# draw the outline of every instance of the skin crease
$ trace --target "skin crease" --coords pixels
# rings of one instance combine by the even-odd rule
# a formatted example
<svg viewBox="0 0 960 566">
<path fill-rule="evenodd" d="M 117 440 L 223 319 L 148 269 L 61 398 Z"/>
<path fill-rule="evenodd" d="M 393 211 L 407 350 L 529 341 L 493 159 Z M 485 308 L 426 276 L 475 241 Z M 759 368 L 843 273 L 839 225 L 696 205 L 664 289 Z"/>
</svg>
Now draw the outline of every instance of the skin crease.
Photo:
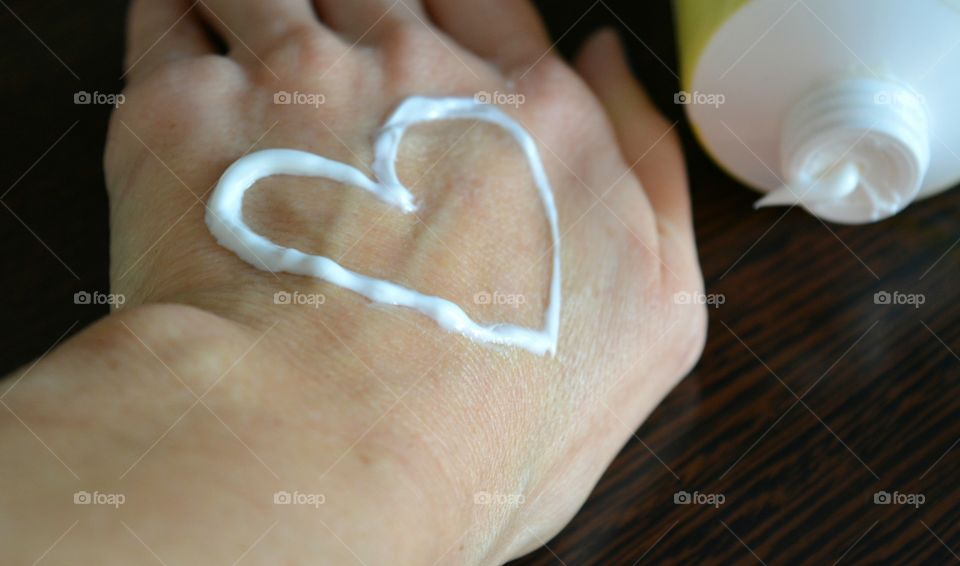
<svg viewBox="0 0 960 566">
<path fill-rule="evenodd" d="M 135 0 L 130 16 L 127 101 L 112 117 L 105 162 L 111 209 L 111 285 L 127 304 L 0 383 L 0 476 L 11 489 L 0 491 L 0 563 L 100 564 L 163 563 L 340 564 L 498 564 L 543 545 L 571 519 L 622 444 L 699 358 L 705 336 L 705 307 L 676 304 L 674 294 L 702 292 L 679 141 L 630 75 L 615 36 L 602 32 L 587 42 L 573 70 L 556 57 L 532 6 L 516 1 L 433 0 L 392 5 L 388 1 L 208 0 L 172 27 L 189 5 L 172 0 Z M 376 130 L 400 100 L 412 94 L 470 96 L 479 91 L 524 94 L 523 105 L 503 107 L 537 138 L 557 201 L 562 238 L 563 298 L 558 354 L 552 358 L 471 343 L 412 311 L 375 306 L 351 292 L 308 278 L 258 271 L 215 243 L 203 221 L 205 199 L 225 168 L 248 150 L 277 147 L 308 150 L 368 171 Z M 549 237 L 524 160 L 510 138 L 494 128 L 453 122 L 412 129 L 401 150 L 399 174 L 425 206 L 419 218 L 395 213 L 359 190 L 314 180 L 273 178 L 248 192 L 244 211 L 253 226 L 280 243 L 341 259 L 347 267 L 455 300 L 473 317 L 539 325 L 549 277 Z M 476 305 L 476 292 L 497 290 L 527 297 L 522 308 Z M 125 494 L 123 506 L 74 505 L 73 494 L 78 491 Z M 320 308 L 273 304 L 276 291 L 323 294 Z M 324 94 L 321 107 L 273 104 L 276 91 Z M 323 505 L 274 505 L 277 491 L 324 494 Z M 479 492 L 524 498 L 521 504 L 475 504 Z M 217 54 L 203 27 L 210 27 L 230 48 L 228 55 Z"/>
</svg>

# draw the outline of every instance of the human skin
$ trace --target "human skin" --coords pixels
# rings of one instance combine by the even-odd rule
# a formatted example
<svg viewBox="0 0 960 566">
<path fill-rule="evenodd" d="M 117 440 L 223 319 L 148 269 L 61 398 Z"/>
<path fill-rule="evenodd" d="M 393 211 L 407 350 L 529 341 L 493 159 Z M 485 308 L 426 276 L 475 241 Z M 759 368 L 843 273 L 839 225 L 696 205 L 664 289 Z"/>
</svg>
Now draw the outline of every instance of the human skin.
<svg viewBox="0 0 960 566">
<path fill-rule="evenodd" d="M 0 563 L 7 564 L 187 564 L 496 564 L 545 544 L 572 518 L 622 444 L 699 358 L 705 335 L 706 308 L 674 300 L 678 293 L 702 293 L 681 150 L 677 137 L 631 76 L 614 33 L 603 32 L 589 40 L 572 68 L 557 57 L 533 7 L 515 0 L 350 0 L 206 0 L 181 17 L 190 5 L 172 0 L 135 0 L 130 12 L 126 101 L 112 117 L 105 161 L 111 216 L 111 286 L 127 304 L 0 383 Z M 557 354 L 540 357 L 521 349 L 477 344 L 410 310 L 373 305 L 358 295 L 319 280 L 257 270 L 217 244 L 204 225 L 205 202 L 224 168 L 250 150 L 279 146 L 307 150 L 368 170 L 377 129 L 401 100 L 410 95 L 471 96 L 482 92 L 524 95 L 503 107 L 536 138 L 557 199 L 562 257 L 562 307 Z M 279 243 L 335 258 L 347 267 L 453 300 L 478 320 L 541 326 L 550 274 L 550 235 L 525 160 L 512 139 L 492 126 L 450 121 L 413 128 L 402 146 L 397 170 L 422 204 L 416 215 L 403 215 L 357 189 L 315 179 L 271 178 L 249 192 L 244 210 L 250 224 Z M 124 495 L 120 506 L 74 504 L 75 492 Z M 276 305 L 277 290 L 323 298 L 323 305 Z M 323 104 L 274 104 L 280 92 L 323 94 Z M 277 492 L 313 495 L 315 504 L 275 504 Z M 478 305 L 478 292 L 523 299 L 504 304 Z M 228 45 L 228 54 L 219 53 L 206 28 Z"/>
</svg>

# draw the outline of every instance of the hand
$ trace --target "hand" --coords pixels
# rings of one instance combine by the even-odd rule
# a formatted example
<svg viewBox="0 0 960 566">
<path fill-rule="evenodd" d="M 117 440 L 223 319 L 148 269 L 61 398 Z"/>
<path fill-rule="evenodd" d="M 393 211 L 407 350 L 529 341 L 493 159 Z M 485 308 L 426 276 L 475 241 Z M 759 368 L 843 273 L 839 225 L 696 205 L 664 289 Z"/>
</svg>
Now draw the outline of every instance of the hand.
<svg viewBox="0 0 960 566">
<path fill-rule="evenodd" d="M 453 0 L 316 0 L 206 0 L 180 20 L 187 4 L 170 0 L 135 0 L 130 18 L 127 102 L 113 116 L 105 161 L 111 202 L 113 292 L 125 294 L 128 305 L 47 357 L 10 395 L 8 401 L 77 475 L 38 490 L 60 505 L 67 490 L 90 485 L 127 494 L 121 509 L 68 507 L 88 536 L 64 538 L 57 551 L 103 563 L 103 543 L 123 538 L 111 556 L 146 561 L 145 546 L 164 560 L 211 563 L 243 559 L 253 563 L 432 563 L 496 563 L 541 546 L 570 520 L 626 439 L 697 360 L 705 337 L 705 308 L 675 300 L 678 293 L 702 293 L 680 143 L 631 76 L 614 34 L 605 31 L 587 42 L 573 70 L 557 58 L 535 10 L 524 2 Z M 399 102 L 410 95 L 471 96 L 488 93 L 536 138 L 557 200 L 561 232 L 563 303 L 556 357 L 473 343 L 413 311 L 376 306 L 354 293 L 311 278 L 260 271 L 217 244 L 204 224 L 205 202 L 225 167 L 252 149 L 299 148 L 369 171 L 376 130 Z M 477 320 L 541 326 L 551 273 L 549 232 L 525 159 L 511 138 L 491 125 L 447 121 L 415 127 L 404 140 L 397 168 L 422 205 L 415 215 L 401 214 L 357 189 L 322 180 L 279 177 L 264 180 L 248 193 L 244 212 L 250 225 L 278 243 L 336 259 L 349 268 L 455 301 Z M 323 495 L 317 505 L 274 505 L 277 492 Z M 19 473 L 27 479 L 59 464 L 35 456 Z M 42 514 L 8 535 L 26 548 L 31 524 L 40 529 Z M 276 292 L 287 292 L 304 304 L 275 304 Z M 204 25 L 230 48 L 219 55 Z M 48 423 L 56 404 L 58 420 L 77 427 Z M 7 437 L 25 434 L 10 422 Z M 68 410 L 53 399 L 71 399 Z"/>
</svg>

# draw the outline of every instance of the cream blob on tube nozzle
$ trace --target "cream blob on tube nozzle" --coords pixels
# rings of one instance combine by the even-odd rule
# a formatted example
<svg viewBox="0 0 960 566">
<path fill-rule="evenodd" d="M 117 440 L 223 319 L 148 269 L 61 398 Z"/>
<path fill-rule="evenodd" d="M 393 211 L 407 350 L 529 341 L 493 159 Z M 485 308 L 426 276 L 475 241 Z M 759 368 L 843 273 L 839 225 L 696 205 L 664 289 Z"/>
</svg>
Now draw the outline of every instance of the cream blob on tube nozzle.
<svg viewBox="0 0 960 566">
<path fill-rule="evenodd" d="M 742 182 L 766 194 L 756 206 L 800 206 L 822 219 L 843 224 L 864 224 L 893 216 L 915 201 L 941 192 L 960 182 L 960 12 L 959 0 L 675 0 L 682 70 L 682 90 L 675 99 L 685 107 L 694 131 L 707 152 L 727 171 Z"/>
</svg>

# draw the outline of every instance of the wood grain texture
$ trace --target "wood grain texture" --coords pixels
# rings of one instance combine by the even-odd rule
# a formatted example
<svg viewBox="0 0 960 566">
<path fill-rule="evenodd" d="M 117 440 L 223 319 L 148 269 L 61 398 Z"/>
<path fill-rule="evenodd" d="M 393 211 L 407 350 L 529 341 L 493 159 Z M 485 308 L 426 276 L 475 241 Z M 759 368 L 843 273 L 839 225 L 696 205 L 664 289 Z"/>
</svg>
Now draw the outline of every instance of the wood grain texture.
<svg viewBox="0 0 960 566">
<path fill-rule="evenodd" d="M 960 561 L 960 497 L 956 480 L 960 466 L 960 299 L 959 190 L 913 206 L 901 216 L 876 225 L 853 228 L 827 225 L 799 211 L 752 211 L 754 195 L 720 172 L 693 143 L 672 93 L 678 91 L 672 21 L 668 2 L 587 1 L 539 2 L 561 51 L 569 56 L 586 34 L 602 24 L 619 27 L 635 58 L 635 67 L 666 114 L 679 122 L 688 152 L 699 246 L 709 293 L 723 294 L 726 303 L 711 311 L 710 336 L 704 358 L 623 449 L 575 520 L 554 541 L 515 564 L 948 564 Z M 108 218 L 100 164 L 109 108 L 73 105 L 75 91 L 118 92 L 125 1 L 109 0 L 29 2 L 8 0 L 0 12 L 4 88 L 0 90 L 3 160 L 0 170 L 0 251 L 4 258 L 2 325 L 7 331 L 0 354 L 0 370 L 7 374 L 45 352 L 57 340 L 105 314 L 107 309 L 73 304 L 74 292 L 107 290 Z M 920 507 L 874 504 L 875 492 L 923 493 L 926 502 Z M 924 294 L 922 307 L 875 305 L 878 291 Z M 723 494 L 721 507 L 674 504 L 674 494 L 680 491 Z"/>
</svg>

